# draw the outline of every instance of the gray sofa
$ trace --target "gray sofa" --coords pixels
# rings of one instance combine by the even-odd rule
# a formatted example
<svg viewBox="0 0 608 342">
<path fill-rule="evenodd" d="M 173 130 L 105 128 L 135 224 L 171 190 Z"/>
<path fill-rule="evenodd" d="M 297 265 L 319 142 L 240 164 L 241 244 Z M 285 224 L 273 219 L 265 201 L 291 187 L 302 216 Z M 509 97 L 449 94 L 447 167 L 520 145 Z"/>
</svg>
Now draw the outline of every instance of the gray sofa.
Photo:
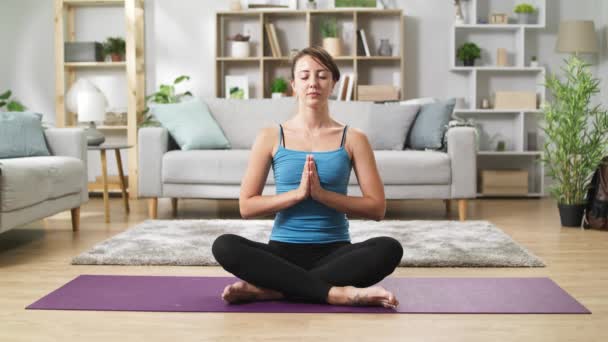
<svg viewBox="0 0 608 342">
<path fill-rule="evenodd" d="M 79 227 L 80 206 L 88 201 L 87 178 L 87 145 L 84 130 L 76 128 L 52 128 L 45 130 L 45 137 L 51 156 L 0 159 L 0 233 L 23 224 L 30 222 L 67 210 L 71 210 L 72 225 L 73 231 L 77 231 Z"/>
<path fill-rule="evenodd" d="M 158 198 L 171 198 L 174 216 L 176 212 L 177 198 L 238 199 L 241 181 L 247 165 L 251 147 L 259 130 L 270 125 L 277 125 L 293 115 L 295 108 L 294 98 L 281 99 L 234 100 L 220 99 L 204 99 L 231 145 L 231 150 L 197 150 L 181 151 L 164 127 L 147 127 L 139 130 L 139 196 L 149 198 L 149 213 L 151 218 L 157 218 Z M 345 102 L 330 101 L 330 114 L 336 119 L 366 132 L 373 148 L 379 171 L 384 184 L 387 199 L 440 199 L 446 201 L 446 209 L 450 208 L 450 200 L 458 200 L 459 217 L 462 221 L 466 218 L 467 200 L 476 196 L 476 158 L 474 129 L 469 127 L 454 127 L 447 132 L 447 152 L 412 150 L 377 150 L 373 147 L 392 134 L 391 130 L 403 129 L 387 121 L 391 116 L 386 113 L 400 109 L 398 104 L 375 104 L 368 102 Z M 348 189 L 349 195 L 361 195 L 354 172 L 352 171 Z M 275 194 L 274 177 L 271 168 L 263 194 Z M 374 110 L 373 115 L 356 115 Z"/>
</svg>

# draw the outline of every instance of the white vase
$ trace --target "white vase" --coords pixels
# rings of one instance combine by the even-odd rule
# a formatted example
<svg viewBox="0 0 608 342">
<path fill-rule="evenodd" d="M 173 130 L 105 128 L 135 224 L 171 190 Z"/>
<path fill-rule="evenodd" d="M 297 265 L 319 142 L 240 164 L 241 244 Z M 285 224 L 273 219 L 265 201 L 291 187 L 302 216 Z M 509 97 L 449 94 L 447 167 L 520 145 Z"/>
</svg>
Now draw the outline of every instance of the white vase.
<svg viewBox="0 0 608 342">
<path fill-rule="evenodd" d="M 231 48 L 231 57 L 240 58 L 244 58 L 249 57 L 249 42 L 247 41 L 232 41 Z"/>
<path fill-rule="evenodd" d="M 274 99 L 280 98 L 284 97 L 284 94 L 282 93 L 272 93 L 271 96 Z"/>
<path fill-rule="evenodd" d="M 341 39 L 339 38 L 329 37 L 323 39 L 323 47 L 332 57 L 341 56 L 342 54 Z"/>
</svg>

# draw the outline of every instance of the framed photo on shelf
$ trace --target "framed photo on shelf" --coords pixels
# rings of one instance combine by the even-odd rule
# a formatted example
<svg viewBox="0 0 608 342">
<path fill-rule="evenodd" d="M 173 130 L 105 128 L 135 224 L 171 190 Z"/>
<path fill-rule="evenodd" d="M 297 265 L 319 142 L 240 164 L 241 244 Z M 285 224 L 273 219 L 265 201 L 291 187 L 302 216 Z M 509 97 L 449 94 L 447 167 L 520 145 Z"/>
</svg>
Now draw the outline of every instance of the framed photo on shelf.
<svg viewBox="0 0 608 342">
<path fill-rule="evenodd" d="M 297 10 L 298 0 L 245 0 L 247 10 Z"/>
<path fill-rule="evenodd" d="M 249 99 L 249 92 L 248 77 L 245 75 L 226 75 L 225 78 L 225 97 L 228 99 Z"/>
<path fill-rule="evenodd" d="M 330 7 L 333 8 L 383 8 L 382 3 L 377 0 L 334 0 L 330 2 Z"/>
</svg>

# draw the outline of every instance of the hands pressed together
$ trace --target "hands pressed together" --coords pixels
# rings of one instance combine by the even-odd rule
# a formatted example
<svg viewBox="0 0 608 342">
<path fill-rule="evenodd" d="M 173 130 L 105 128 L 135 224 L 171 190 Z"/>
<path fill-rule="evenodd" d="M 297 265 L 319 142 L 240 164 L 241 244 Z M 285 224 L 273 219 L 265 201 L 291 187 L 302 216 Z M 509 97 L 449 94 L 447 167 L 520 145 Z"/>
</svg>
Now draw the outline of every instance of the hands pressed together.
<svg viewBox="0 0 608 342">
<path fill-rule="evenodd" d="M 314 159 L 314 155 L 307 155 L 302 174 L 300 185 L 297 190 L 298 198 L 299 200 L 303 200 L 309 197 L 309 196 L 318 201 L 320 197 L 325 190 L 321 186 Z"/>
</svg>

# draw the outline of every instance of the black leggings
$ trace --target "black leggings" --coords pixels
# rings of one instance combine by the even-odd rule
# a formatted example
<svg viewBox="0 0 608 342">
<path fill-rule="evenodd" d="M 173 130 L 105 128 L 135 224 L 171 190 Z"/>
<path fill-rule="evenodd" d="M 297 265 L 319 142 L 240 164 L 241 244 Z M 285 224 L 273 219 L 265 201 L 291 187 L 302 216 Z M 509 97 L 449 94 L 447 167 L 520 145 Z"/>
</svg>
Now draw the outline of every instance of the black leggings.
<svg viewBox="0 0 608 342">
<path fill-rule="evenodd" d="M 399 263 L 403 254 L 402 245 L 396 240 L 389 237 L 375 237 L 359 243 L 341 242 L 322 244 L 305 244 L 285 243 L 271 240 L 268 244 L 252 241 L 234 234 L 225 234 L 218 237 L 213 243 L 212 250 L 214 257 L 223 268 L 237 277 L 258 287 L 275 290 L 281 293 L 288 299 L 293 300 L 326 303 L 329 290 L 333 286 L 344 286 L 367 287 L 375 284 L 392 273 Z"/>
</svg>

